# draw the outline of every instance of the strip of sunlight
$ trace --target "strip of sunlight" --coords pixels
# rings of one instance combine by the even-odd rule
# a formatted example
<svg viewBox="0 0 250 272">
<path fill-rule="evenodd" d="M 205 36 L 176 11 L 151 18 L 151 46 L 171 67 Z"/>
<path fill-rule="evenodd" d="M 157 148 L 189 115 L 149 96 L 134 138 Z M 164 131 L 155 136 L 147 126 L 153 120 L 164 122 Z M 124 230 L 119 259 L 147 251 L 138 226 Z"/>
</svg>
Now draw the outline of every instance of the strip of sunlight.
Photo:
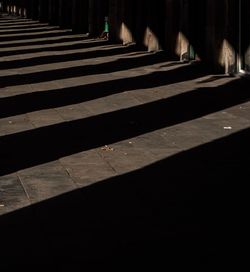
<svg viewBox="0 0 250 272">
<path fill-rule="evenodd" d="M 53 50 L 55 55 L 57 51 L 53 49 L 55 48 L 58 49 L 59 52 L 61 46 L 63 48 L 64 47 L 69 46 L 69 48 L 69 49 L 65 48 L 63 51 L 67 52 L 72 50 L 70 47 L 76 45 L 82 45 L 87 44 L 91 41 L 84 39 L 83 40 L 75 41 L 71 41 L 63 42 L 58 41 L 58 43 L 48 44 L 50 43 L 43 45 L 36 45 L 20 46 L 5 48 L 0 48 L 0 52 L 11 52 L 20 51 L 20 53 L 15 55 L 17 57 L 13 57 L 17 59 L 19 54 L 21 58 L 23 55 L 30 54 L 25 52 L 23 54 L 21 51 L 29 50 L 33 51 L 35 49 L 42 49 L 41 51 L 45 49 L 49 49 L 51 48 L 52 52 Z M 94 41 L 92 42 L 97 44 L 96 47 L 101 42 L 99 41 Z M 32 53 L 35 58 L 36 54 L 34 52 Z M 8 57 L 4 56 L 2 56 L 6 59 Z M 74 49 L 77 50 L 82 50 L 80 49 Z M 11 59 L 11 55 L 10 53 L 10 57 Z M 88 48 L 89 50 L 91 49 L 89 48 Z"/>
<path fill-rule="evenodd" d="M 128 27 L 123 21 L 120 27 L 119 36 L 119 37 L 122 42 L 123 45 L 127 45 L 133 43 L 134 43 L 134 38 L 131 31 Z"/>
<path fill-rule="evenodd" d="M 48 41 L 48 44 L 51 41 L 60 41 L 62 39 L 69 39 L 70 42 L 70 39 L 78 38 L 82 38 L 83 39 L 89 36 L 86 34 L 71 34 L 69 35 L 63 35 L 52 37 L 37 38 L 27 39 L 21 39 L 10 41 L 1 41 L 1 45 L 7 45 L 5 46 L 11 45 L 25 43 L 23 44 L 28 43 L 39 42 Z"/>
<path fill-rule="evenodd" d="M 133 106 L 138 106 L 142 104 L 140 96 L 148 98 L 144 102 L 151 103 L 163 99 L 169 98 L 173 96 L 192 91 L 195 83 L 187 85 L 187 82 L 170 84 L 166 86 L 159 86 L 159 88 L 154 86 L 144 89 L 140 89 L 138 86 L 133 88 L 132 86 L 125 91 L 109 92 L 107 86 L 110 86 L 111 90 L 113 85 L 119 85 L 119 79 L 126 80 L 135 80 L 140 81 L 140 76 L 145 75 L 144 70 L 133 71 L 138 74 L 135 74 L 129 78 L 126 78 L 128 73 L 124 72 L 120 73 L 120 79 L 116 75 L 111 85 L 109 83 L 110 79 L 110 75 L 91 76 L 87 76 L 81 80 L 78 78 L 74 82 L 70 79 L 58 81 L 54 81 L 50 83 L 29 84 L 30 90 L 30 94 L 26 93 L 24 95 L 23 90 L 27 90 L 25 86 L 22 88 L 18 87 L 17 91 L 12 94 L 14 98 L 10 98 L 10 92 L 12 88 L 8 88 L 6 91 L 6 98 L 9 99 L 8 103 L 12 105 L 11 100 L 15 101 L 16 108 L 18 105 L 17 101 L 21 101 L 26 97 L 33 96 L 34 101 L 39 104 L 39 96 L 44 99 L 47 95 L 58 96 L 60 99 L 60 91 L 63 95 L 66 93 L 78 96 L 82 93 L 83 99 L 75 100 L 74 102 L 66 103 L 65 105 L 55 104 L 47 106 L 36 111 L 33 106 L 32 109 L 28 109 L 28 104 L 24 107 L 29 110 L 27 116 L 32 119 L 42 120 L 44 115 L 48 122 L 48 113 L 52 110 L 65 111 L 76 109 L 76 112 L 78 106 L 82 109 L 92 104 L 92 101 L 98 105 L 103 105 L 103 100 L 106 101 L 116 99 L 119 95 L 120 97 L 119 101 L 123 101 L 123 102 L 115 106 L 115 110 L 120 110 L 131 106 L 131 102 L 133 101 Z M 114 111 L 114 106 L 111 102 L 109 108 L 105 107 L 95 108 L 95 115 L 107 113 Z M 4 123 L 8 124 L 9 121 L 16 123 L 15 118 L 21 118 L 22 114 L 17 115 L 12 114 L 12 116 L 1 119 L 2 128 Z M 87 99 L 84 99 L 85 92 L 88 97 L 88 89 L 95 88 L 97 92 L 97 95 Z M 62 121 L 58 119 L 52 118 L 52 124 L 56 124 Z M 156 65 L 154 70 L 158 71 L 161 67 Z M 173 65 L 167 69 L 174 70 Z M 100 92 L 98 92 L 98 82 L 100 86 Z M 4 102 L 4 96 L 2 96 L 2 102 Z M 101 87 L 105 92 L 101 92 Z M 78 118 L 82 118 L 80 116 L 80 110 Z M 22 118 L 26 118 L 24 114 Z M 79 86 L 80 82 L 83 84 Z M 38 100 L 35 99 L 37 95 Z M 177 69 L 180 66 L 176 66 Z"/>
<path fill-rule="evenodd" d="M 29 29 L 31 27 L 39 27 L 48 26 L 48 24 L 46 23 L 40 23 L 39 21 L 35 22 L 33 21 L 32 23 L 26 24 L 9 25 L 3 25 L 0 21 L 0 28 L 1 30 L 8 29 L 6 30 L 11 29 L 17 29 L 22 28 Z"/>
<path fill-rule="evenodd" d="M 45 71 L 44 67 L 51 67 L 52 70 L 57 69 L 64 68 L 64 64 L 67 66 L 74 66 L 74 64 L 79 65 L 85 64 L 90 62 L 91 64 L 99 62 L 100 56 L 94 56 L 94 52 L 98 51 L 99 52 L 108 52 L 113 49 L 107 49 L 103 46 L 94 46 L 87 49 L 63 50 L 59 52 L 55 52 L 54 50 L 48 51 L 42 51 L 35 53 L 27 53 L 25 54 L 6 57 L 0 57 L 0 59 L 3 63 L 10 64 L 14 62 L 22 60 L 23 61 L 27 61 L 28 65 L 24 64 L 22 68 L 17 68 L 13 67 L 13 68 L 0 69 L 2 75 L 20 74 L 24 74 L 24 73 L 36 70 L 38 71 L 42 70 Z M 42 64 L 37 62 L 37 59 L 41 58 L 51 58 L 56 58 L 56 61 L 50 60 Z M 68 60 L 70 56 L 72 56 L 72 60 Z M 103 56 L 103 58 L 108 58 L 108 56 Z M 116 55 L 125 55 L 121 53 Z M 33 59 L 36 61 L 32 64 Z M 79 54 L 79 57 L 76 56 Z M 60 65 L 60 67 L 57 66 Z M 50 68 L 47 69 L 50 70 Z"/>
<path fill-rule="evenodd" d="M 236 56 L 235 55 L 235 51 L 233 47 L 228 41 L 229 40 L 224 39 L 222 44 L 221 47 L 219 57 L 219 63 L 221 66 L 225 68 L 225 73 L 228 74 L 230 73 L 230 67 L 235 66 L 235 60 Z"/>
<path fill-rule="evenodd" d="M 147 27 L 145 31 L 144 38 L 144 44 L 148 49 L 149 52 L 153 52 L 161 50 L 161 46 L 158 38 L 152 30 L 148 27 Z"/>
<path fill-rule="evenodd" d="M 1 69 L 1 73 L 8 77 L 9 76 L 21 75 L 25 76 L 27 73 L 28 77 L 30 73 L 32 73 L 32 77 L 36 78 L 36 75 L 33 73 L 37 73 L 37 74 L 50 71 L 55 73 L 55 70 L 59 76 L 61 71 L 65 73 L 64 69 L 69 69 L 69 76 L 62 79 L 57 79 L 56 76 L 51 82 L 56 82 L 60 84 L 60 82 L 64 82 L 66 80 L 79 82 L 83 82 L 86 76 L 93 75 L 97 80 L 107 74 L 109 80 L 111 74 L 116 78 L 122 76 L 126 76 L 129 71 L 133 78 L 133 72 L 135 72 L 135 76 L 142 74 L 146 74 L 156 71 L 160 72 L 160 66 L 156 70 L 153 64 L 150 62 L 144 65 L 140 65 L 140 57 L 143 61 L 144 54 L 138 57 L 133 57 L 138 61 L 138 65 L 133 65 L 124 69 L 122 66 L 123 60 L 126 62 L 126 58 L 120 58 L 118 54 L 112 58 L 114 65 L 122 65 L 113 68 L 111 72 L 98 72 L 98 68 L 95 74 L 95 70 L 89 74 L 84 75 L 85 72 L 83 71 L 81 76 L 79 73 L 75 73 L 75 75 L 70 75 L 70 68 L 74 69 L 79 68 L 79 71 L 87 65 L 89 65 L 94 68 L 97 64 L 102 66 L 106 64 L 108 65 L 111 61 L 109 56 L 96 58 L 93 64 L 93 58 L 87 61 L 83 58 L 82 62 L 76 61 L 71 61 L 63 63 L 55 64 L 49 64 L 39 65 L 32 67 L 2 70 Z M 18 86 L 27 86 L 31 84 L 34 88 L 39 87 L 40 84 L 48 83 L 52 80 L 47 80 L 46 79 L 42 81 L 44 82 L 23 84 L 19 82 Z M 156 62 L 162 65 L 168 62 L 164 61 Z M 176 68 L 176 66 L 172 67 L 166 67 L 170 70 Z M 134 58 L 129 57 L 129 61 Z M 166 68 L 162 68 L 162 70 L 166 71 Z M 94 51 L 97 49 L 93 48 L 91 49 Z M 122 57 L 125 54 L 121 54 Z M 13 85 L 11 85 L 7 88 L 9 88 Z"/>
<path fill-rule="evenodd" d="M 6 33 L 5 34 L 9 33 L 11 34 L 13 32 L 19 32 L 26 31 L 30 32 L 35 31 L 39 32 L 37 31 L 42 30 L 55 30 L 59 29 L 59 26 L 42 26 L 38 27 L 31 27 L 27 28 L 13 29 L 0 29 L 0 33 Z M 24 35 L 28 33 L 23 33 Z M 0 35 L 1 38 L 1 34 Z"/>
<path fill-rule="evenodd" d="M 164 160 L 174 158 L 179 155 L 184 154 L 190 151 L 215 143 L 218 148 L 217 142 L 242 132 L 247 131 L 249 127 L 243 128 L 228 134 L 219 134 L 209 136 L 205 141 L 202 137 L 203 131 L 195 129 L 193 123 L 189 124 L 185 123 L 166 130 L 157 130 L 153 132 L 143 134 L 142 137 L 129 138 L 104 147 L 99 147 L 65 156 L 53 161 L 20 170 L 17 175 L 12 174 L 12 179 L 17 178 L 21 183 L 28 199 L 34 194 L 33 201 L 21 201 L 13 196 L 11 205 L 4 201 L 1 202 L 0 215 L 4 215 L 28 206 L 71 193 L 81 188 L 89 187 L 99 183 L 108 182 L 110 178 L 122 176 L 139 170 L 142 171 Z M 188 126 L 191 134 L 198 135 L 197 142 L 191 141 L 179 142 L 175 139 L 182 138 L 186 133 L 186 126 Z M 176 138 L 168 141 L 166 137 L 166 144 L 160 146 L 155 143 L 155 138 L 159 138 L 161 134 L 175 135 Z M 58 186 L 51 181 L 55 179 L 55 176 L 60 178 L 66 186 Z M 10 175 L 0 177 L 0 182 L 4 184 L 4 182 Z M 148 145 L 146 149 L 144 139 L 148 139 L 152 145 Z M 30 191 L 29 182 L 34 185 Z M 197 160 L 200 155 L 202 153 L 197 153 Z M 8 191 L 5 197 L 8 199 Z M 204 150 L 211 150 L 211 148 L 207 148 Z M 36 182 L 39 180 L 43 182 Z"/>
<path fill-rule="evenodd" d="M 33 36 L 45 34 L 53 34 L 69 32 L 69 30 L 63 30 L 58 29 L 54 30 L 49 30 L 45 32 L 34 32 L 26 34 L 21 33 L 15 34 L 8 34 L 0 35 L 0 38 L 4 39 L 5 38 L 12 38 L 25 36 L 28 35 L 26 36 L 31 36 L 31 37 Z"/>
</svg>

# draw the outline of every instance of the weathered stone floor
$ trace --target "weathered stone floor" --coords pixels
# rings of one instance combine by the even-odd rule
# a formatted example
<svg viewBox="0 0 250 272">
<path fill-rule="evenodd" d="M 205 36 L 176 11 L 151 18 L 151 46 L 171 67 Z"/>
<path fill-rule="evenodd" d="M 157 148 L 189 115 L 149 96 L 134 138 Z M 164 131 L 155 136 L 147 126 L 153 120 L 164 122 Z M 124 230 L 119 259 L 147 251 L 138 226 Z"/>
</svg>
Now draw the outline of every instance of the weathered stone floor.
<svg viewBox="0 0 250 272">
<path fill-rule="evenodd" d="M 208 229 L 216 236 L 226 222 L 227 208 L 231 206 L 230 200 L 235 199 L 244 174 L 248 172 L 250 121 L 249 84 L 248 78 L 214 75 L 198 64 L 181 63 L 167 58 L 163 52 L 153 54 L 137 50 L 133 45 L 127 47 L 98 40 L 89 39 L 86 35 L 74 35 L 69 31 L 27 20 L 13 18 L 13 22 L 0 17 L 0 211 L 4 230 L 22 224 L 18 229 L 24 231 L 28 245 L 16 233 L 9 241 L 18 241 L 19 246 L 7 258 L 16 254 L 23 246 L 29 252 L 33 252 L 33 260 L 42 258 L 45 263 L 52 259 L 52 252 L 57 252 L 53 258 L 55 264 L 61 258 L 68 256 L 66 263 L 80 264 L 83 260 L 94 263 L 103 261 L 106 257 L 120 259 L 128 247 L 130 259 L 135 258 L 137 249 L 146 248 L 137 259 L 149 257 L 151 251 L 147 248 L 148 244 L 160 246 L 168 238 L 171 245 L 180 245 L 182 253 L 188 248 L 189 238 L 195 235 L 194 244 L 199 243 L 196 233 L 206 233 L 205 243 L 201 242 L 204 252 L 203 261 L 209 264 L 209 258 L 224 248 L 220 243 L 213 247 Z M 37 257 L 29 233 L 35 236 L 36 244 L 47 249 Z M 20 223 L 18 219 L 30 222 L 32 227 Z M 175 257 L 179 254 L 175 248 L 170 255 Z M 176 233 L 181 233 L 178 241 L 174 240 Z M 19 256 L 16 263 L 26 262 Z M 159 261 L 165 258 L 158 253 Z M 84 225 L 86 233 L 81 237 Z M 222 220 L 218 213 L 223 211 Z M 97 235 L 92 241 L 90 235 Z M 70 245 L 73 253 L 69 256 Z M 80 252 L 85 252 L 82 260 Z"/>
</svg>

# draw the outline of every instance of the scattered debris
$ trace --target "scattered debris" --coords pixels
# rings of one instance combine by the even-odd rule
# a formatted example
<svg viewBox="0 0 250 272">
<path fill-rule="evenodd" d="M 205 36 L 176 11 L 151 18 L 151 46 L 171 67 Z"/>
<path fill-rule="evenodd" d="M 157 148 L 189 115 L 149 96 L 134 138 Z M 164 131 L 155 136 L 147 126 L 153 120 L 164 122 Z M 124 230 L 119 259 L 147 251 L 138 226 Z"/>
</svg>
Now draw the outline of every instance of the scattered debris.
<svg viewBox="0 0 250 272">
<path fill-rule="evenodd" d="M 114 151 L 114 148 L 110 147 L 107 145 L 106 145 L 100 149 L 104 150 L 102 151 Z"/>
<path fill-rule="evenodd" d="M 5 207 L 5 205 L 4 204 L 0 204 L 0 207 Z"/>
<path fill-rule="evenodd" d="M 226 130 L 232 130 L 232 127 L 230 126 L 228 126 L 223 128 Z"/>
<path fill-rule="evenodd" d="M 133 144 L 134 143 L 130 141 L 129 144 Z"/>
</svg>

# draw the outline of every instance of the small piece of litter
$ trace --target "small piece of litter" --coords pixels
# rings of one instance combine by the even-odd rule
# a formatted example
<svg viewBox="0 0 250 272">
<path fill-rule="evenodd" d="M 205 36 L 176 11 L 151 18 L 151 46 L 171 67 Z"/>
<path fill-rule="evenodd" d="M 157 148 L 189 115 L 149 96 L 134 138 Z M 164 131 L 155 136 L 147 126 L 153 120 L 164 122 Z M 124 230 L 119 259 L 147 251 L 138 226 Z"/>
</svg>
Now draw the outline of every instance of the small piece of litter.
<svg viewBox="0 0 250 272">
<path fill-rule="evenodd" d="M 225 130 L 232 130 L 232 127 L 228 126 L 229 127 L 224 127 Z"/>
<path fill-rule="evenodd" d="M 114 149 L 106 145 L 100 149 L 104 150 L 102 151 L 114 151 Z"/>
<path fill-rule="evenodd" d="M 129 144 L 133 144 L 133 142 L 129 142 Z"/>
<path fill-rule="evenodd" d="M 0 207 L 5 207 L 5 205 L 4 204 L 0 204 Z"/>
</svg>

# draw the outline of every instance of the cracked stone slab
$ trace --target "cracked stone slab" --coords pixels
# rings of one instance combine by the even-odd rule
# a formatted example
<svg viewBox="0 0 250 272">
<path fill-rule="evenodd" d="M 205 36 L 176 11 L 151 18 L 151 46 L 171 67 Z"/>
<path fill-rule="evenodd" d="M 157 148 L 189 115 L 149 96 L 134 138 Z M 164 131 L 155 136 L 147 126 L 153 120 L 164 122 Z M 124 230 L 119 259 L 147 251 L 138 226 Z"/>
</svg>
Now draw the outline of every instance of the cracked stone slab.
<svg viewBox="0 0 250 272">
<path fill-rule="evenodd" d="M 96 182 L 102 180 L 112 177 L 116 175 L 116 173 L 112 167 L 94 150 L 83 152 L 62 158 L 61 157 L 60 162 L 67 171 L 72 179 L 76 182 L 79 187 L 91 184 Z"/>
<path fill-rule="evenodd" d="M 27 169 L 18 172 L 18 175 L 32 203 L 36 203 L 36 202 L 51 198 L 64 193 L 74 190 L 76 187 L 73 181 L 69 176 L 67 172 L 58 161 L 55 161 Z"/>
<path fill-rule="evenodd" d="M 0 177 L 0 215 L 9 212 L 22 208 L 29 205 L 31 203 L 30 202 L 26 193 L 18 177 L 14 174 L 10 175 Z"/>
</svg>

